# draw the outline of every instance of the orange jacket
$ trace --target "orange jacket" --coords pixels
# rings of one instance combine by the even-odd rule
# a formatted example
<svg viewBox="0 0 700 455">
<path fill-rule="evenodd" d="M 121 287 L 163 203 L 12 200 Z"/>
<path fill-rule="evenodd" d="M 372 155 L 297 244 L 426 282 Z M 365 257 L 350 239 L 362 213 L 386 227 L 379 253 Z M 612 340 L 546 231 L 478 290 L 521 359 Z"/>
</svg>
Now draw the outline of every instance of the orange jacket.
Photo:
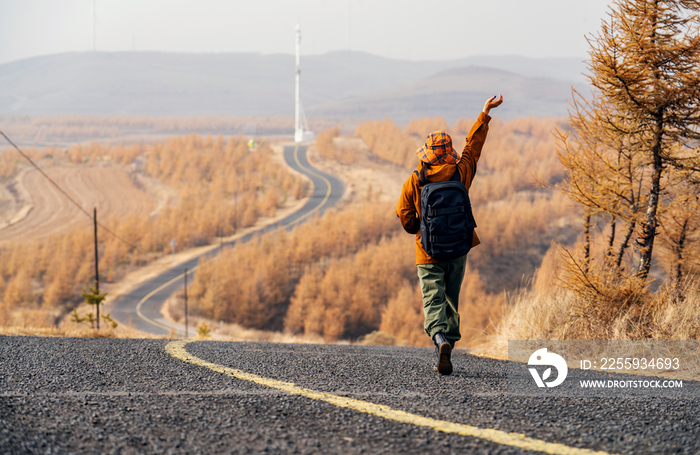
<svg viewBox="0 0 700 455">
<path fill-rule="evenodd" d="M 468 191 L 476 172 L 478 162 L 488 131 L 488 124 L 491 117 L 482 111 L 466 138 L 466 143 L 461 158 L 457 164 L 449 164 L 433 165 L 428 171 L 429 180 L 433 182 L 450 180 L 458 168 L 462 182 Z M 440 262 L 427 254 L 422 247 L 420 229 L 420 198 L 421 188 L 418 183 L 418 176 L 413 172 L 403 185 L 396 211 L 404 229 L 411 234 L 416 234 L 416 263 L 420 265 Z M 480 241 L 475 231 L 472 247 L 478 245 Z M 423 164 L 420 160 L 417 169 L 420 173 Z"/>
</svg>

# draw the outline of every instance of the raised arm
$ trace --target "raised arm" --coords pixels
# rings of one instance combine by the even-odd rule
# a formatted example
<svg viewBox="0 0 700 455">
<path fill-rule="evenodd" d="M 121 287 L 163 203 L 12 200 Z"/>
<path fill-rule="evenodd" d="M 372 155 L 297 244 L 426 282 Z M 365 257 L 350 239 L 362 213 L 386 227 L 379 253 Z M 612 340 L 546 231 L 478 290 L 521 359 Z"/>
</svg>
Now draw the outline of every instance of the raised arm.
<svg viewBox="0 0 700 455">
<path fill-rule="evenodd" d="M 482 148 L 485 142 L 489 129 L 488 124 L 491 118 L 489 115 L 491 109 L 498 107 L 503 101 L 502 94 L 488 99 L 484 105 L 483 109 L 466 138 L 466 143 L 460 160 L 458 166 L 462 180 L 468 191 L 476 173 L 477 163 L 480 157 Z"/>
</svg>

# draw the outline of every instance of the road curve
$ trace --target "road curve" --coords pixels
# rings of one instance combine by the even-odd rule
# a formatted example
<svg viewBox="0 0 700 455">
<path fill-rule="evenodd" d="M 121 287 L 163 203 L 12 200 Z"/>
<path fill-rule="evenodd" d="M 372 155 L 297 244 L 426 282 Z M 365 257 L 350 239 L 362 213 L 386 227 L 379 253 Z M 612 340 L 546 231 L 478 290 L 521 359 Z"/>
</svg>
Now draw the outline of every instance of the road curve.
<svg viewBox="0 0 700 455">
<path fill-rule="evenodd" d="M 196 271 L 196 267 L 202 256 L 215 256 L 223 246 L 230 246 L 238 242 L 246 242 L 254 235 L 282 228 L 290 229 L 317 213 L 322 214 L 342 197 L 344 190 L 344 184 L 335 177 L 315 169 L 309 164 L 306 154 L 307 146 L 284 146 L 284 159 L 289 166 L 308 177 L 313 182 L 313 192 L 309 200 L 301 209 L 278 222 L 250 233 L 235 241 L 225 244 L 175 267 L 143 283 L 136 289 L 119 297 L 111 304 L 110 313 L 113 318 L 123 324 L 144 332 L 156 335 L 167 335 L 173 329 L 179 336 L 184 336 L 183 326 L 173 324 L 165 319 L 160 312 L 163 304 L 170 295 L 183 285 L 183 273 L 185 266 L 188 270 L 188 276 Z"/>
<path fill-rule="evenodd" d="M 683 396 L 544 396 L 532 393 L 533 386 L 514 389 L 507 387 L 508 367 L 512 362 L 476 357 L 458 349 L 453 356 L 455 373 L 444 378 L 433 372 L 433 349 L 401 347 L 285 344 L 258 342 L 193 342 L 182 347 L 183 340 L 11 337 L 0 336 L 0 454 L 42 453 L 109 454 L 230 453 L 349 454 L 353 453 L 422 454 L 480 453 L 517 454 L 533 453 L 584 454 L 700 453 L 700 418 L 697 411 L 700 400 L 697 394 L 683 392 Z"/>
</svg>

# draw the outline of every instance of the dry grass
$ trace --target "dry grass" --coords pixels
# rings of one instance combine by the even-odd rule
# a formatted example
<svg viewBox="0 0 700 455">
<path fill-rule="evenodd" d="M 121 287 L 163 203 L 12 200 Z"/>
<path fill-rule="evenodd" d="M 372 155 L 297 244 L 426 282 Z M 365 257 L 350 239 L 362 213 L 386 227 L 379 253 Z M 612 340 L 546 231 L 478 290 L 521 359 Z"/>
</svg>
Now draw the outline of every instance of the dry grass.
<svg viewBox="0 0 700 455">
<path fill-rule="evenodd" d="M 80 324 L 64 321 L 57 326 L 46 323 L 32 324 L 27 322 L 29 318 L 24 318 L 23 321 L 10 325 L 0 325 L 0 336 L 31 336 L 54 337 L 120 338 L 137 339 L 175 339 L 179 337 L 173 329 L 168 335 L 158 336 L 135 330 L 121 324 L 115 329 L 109 327 L 98 330 L 87 327 L 84 323 Z M 236 324 L 228 324 L 197 317 L 190 317 L 190 338 L 197 340 L 234 341 L 263 341 L 279 343 L 307 343 L 326 344 L 322 337 L 296 336 L 278 332 L 247 329 Z M 205 324 L 211 328 L 211 332 L 204 336 L 198 333 L 197 328 Z M 167 319 L 173 320 L 165 310 Z"/>
<path fill-rule="evenodd" d="M 188 324 L 190 328 L 190 333 L 196 333 L 196 327 L 206 324 L 212 330 L 208 336 L 210 339 L 222 341 L 259 341 L 281 343 L 326 344 L 326 340 L 320 336 L 294 335 L 282 332 L 261 330 L 247 328 L 235 323 L 227 323 L 206 318 L 196 315 L 188 314 Z M 184 295 L 183 291 L 176 291 L 164 304 L 161 313 L 170 321 L 179 324 L 184 324 Z"/>
<path fill-rule="evenodd" d="M 370 333 L 362 337 L 358 340 L 358 344 L 362 345 L 371 346 L 391 346 L 396 345 L 396 337 L 391 334 L 377 330 Z"/>
<path fill-rule="evenodd" d="M 174 339 L 179 338 L 174 329 L 167 335 L 160 336 L 150 334 L 133 329 L 123 324 L 119 324 L 116 328 L 108 327 L 105 323 L 99 331 L 89 327 L 84 323 L 75 323 L 70 321 L 68 317 L 64 318 L 56 325 L 53 318 L 46 310 L 39 308 L 20 308 L 12 312 L 11 317 L 0 321 L 0 336 L 78 337 L 146 339 Z M 236 324 L 230 324 L 204 318 L 189 316 L 190 337 L 197 340 L 234 341 L 263 341 L 279 343 L 308 343 L 325 344 L 326 340 L 317 336 L 297 336 L 279 332 L 249 329 Z M 163 313 L 166 318 L 177 323 L 184 323 L 182 292 L 177 292 L 163 305 Z M 211 332 L 204 336 L 198 333 L 197 328 L 205 324 L 210 328 Z M 94 309 L 85 305 L 79 305 L 78 310 L 81 316 Z"/>
<path fill-rule="evenodd" d="M 611 288 L 607 291 L 614 297 L 609 300 L 583 300 L 573 291 L 559 288 L 535 289 L 520 292 L 512 297 L 509 308 L 495 328 L 493 333 L 475 347 L 473 352 L 478 355 L 500 358 L 507 358 L 508 340 L 700 340 L 700 280 L 688 280 L 680 289 L 664 287 L 655 294 L 647 294 L 641 299 L 637 289 L 621 286 L 616 290 Z M 627 294 L 634 299 L 621 299 L 622 294 Z"/>
<path fill-rule="evenodd" d="M 23 326 L 0 326 L 0 335 L 9 336 L 33 336 L 56 337 L 82 337 L 105 338 L 145 338 L 166 339 L 171 337 L 165 336 L 155 336 L 133 331 L 117 331 L 110 329 L 103 329 L 99 330 L 87 328 L 73 327 L 45 327 Z"/>
<path fill-rule="evenodd" d="M 23 323 L 11 325 L 0 325 L 0 335 L 9 336 L 33 336 L 56 337 L 80 337 L 103 338 L 141 338 L 164 339 L 176 338 L 173 336 L 158 336 L 152 335 L 122 326 L 115 329 L 111 327 L 103 327 L 99 330 L 89 327 L 84 324 L 80 324 L 68 322 L 63 322 L 57 326 L 52 326 L 44 324 L 29 324 Z"/>
<path fill-rule="evenodd" d="M 111 338 L 155 338 L 162 339 L 174 338 L 174 336 L 155 336 L 133 329 L 121 324 L 114 328 L 103 322 L 99 331 L 90 327 L 85 323 L 70 322 L 70 316 L 62 318 L 62 314 L 57 308 L 47 309 L 38 307 L 22 308 L 17 308 L 0 318 L 0 335 L 11 336 L 36 336 L 59 337 L 88 337 Z M 83 316 L 94 309 L 85 305 L 79 305 L 78 310 L 79 314 Z"/>
</svg>

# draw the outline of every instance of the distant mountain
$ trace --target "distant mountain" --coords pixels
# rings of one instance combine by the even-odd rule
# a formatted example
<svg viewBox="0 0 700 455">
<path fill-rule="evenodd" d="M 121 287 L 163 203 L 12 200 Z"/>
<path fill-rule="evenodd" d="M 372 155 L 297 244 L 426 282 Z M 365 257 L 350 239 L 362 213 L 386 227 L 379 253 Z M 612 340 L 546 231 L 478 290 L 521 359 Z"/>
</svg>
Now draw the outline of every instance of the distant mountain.
<svg viewBox="0 0 700 455">
<path fill-rule="evenodd" d="M 538 59 L 511 55 L 509 56 L 478 56 L 470 57 L 455 61 L 451 67 L 472 66 L 480 66 L 493 68 L 511 72 L 528 77 L 554 79 L 571 82 L 582 85 L 588 83 L 585 75 L 587 68 L 583 60 L 579 58 L 544 58 Z"/>
<path fill-rule="evenodd" d="M 565 99 L 570 98 L 571 83 L 552 79 L 524 77 L 510 72 L 489 68 L 472 66 L 447 70 L 405 86 L 317 106 L 306 110 L 310 117 L 369 119 L 392 118 L 396 123 L 405 124 L 412 118 L 443 116 L 451 123 L 460 117 L 475 117 L 488 97 L 502 93 L 506 102 L 498 110 L 498 118 L 513 118 L 525 116 L 549 117 L 566 115 L 568 105 Z"/>
<path fill-rule="evenodd" d="M 52 114 L 226 116 L 292 116 L 294 107 L 294 59 L 293 55 L 229 54 L 193 54 L 142 52 L 86 52 L 58 54 L 21 60 L 0 65 L 0 114 L 48 115 Z M 560 115 L 565 111 L 571 83 L 581 84 L 584 65 L 577 59 L 531 59 L 513 56 L 492 57 L 486 56 L 447 61 L 411 61 L 390 59 L 360 52 L 341 51 L 302 58 L 302 101 L 308 115 L 338 116 L 345 118 L 389 116 L 401 122 L 414 116 L 435 115 L 452 116 L 445 111 L 471 110 L 483 102 L 484 96 L 500 91 L 515 103 L 502 111 L 509 116 L 530 115 L 545 116 Z M 442 100 L 432 108 L 425 97 L 432 93 Z"/>
<path fill-rule="evenodd" d="M 40 114 L 155 115 L 203 115 L 258 116 L 286 111 L 293 112 L 293 57 L 281 55 L 264 56 L 255 54 L 195 54 L 86 52 L 61 54 L 32 58 L 0 65 L 0 113 Z M 280 70 L 291 67 L 282 78 Z"/>
</svg>

